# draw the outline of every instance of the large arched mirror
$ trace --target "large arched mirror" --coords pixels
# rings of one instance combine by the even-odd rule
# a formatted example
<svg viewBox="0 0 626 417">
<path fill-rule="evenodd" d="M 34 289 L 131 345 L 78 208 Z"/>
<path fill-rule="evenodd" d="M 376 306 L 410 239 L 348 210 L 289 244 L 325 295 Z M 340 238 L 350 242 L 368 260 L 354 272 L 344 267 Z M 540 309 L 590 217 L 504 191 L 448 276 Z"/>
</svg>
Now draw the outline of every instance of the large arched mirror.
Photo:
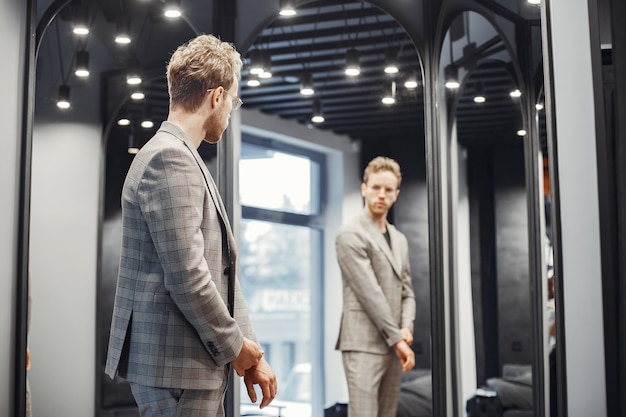
<svg viewBox="0 0 626 417">
<path fill-rule="evenodd" d="M 536 95 L 525 78 L 518 62 L 520 51 L 512 46 L 506 36 L 507 24 L 496 25 L 479 12 L 467 11 L 459 14 L 451 22 L 442 46 L 438 90 L 445 99 L 444 107 L 447 117 L 439 121 L 448 141 L 452 228 L 451 297 L 454 344 L 452 369 L 457 386 L 454 394 L 458 411 L 479 412 L 486 407 L 504 415 L 508 412 L 536 415 L 548 397 L 542 392 L 549 384 L 545 370 L 549 363 L 541 358 L 545 351 L 541 346 L 548 331 L 542 326 L 548 285 L 547 269 L 537 282 L 531 270 L 533 264 L 544 260 L 533 258 L 536 248 L 547 248 L 546 240 L 533 232 L 535 210 L 544 214 L 543 207 L 532 208 L 537 204 L 533 193 L 544 185 L 531 183 L 540 175 L 528 175 L 529 146 L 527 142 L 538 138 L 538 124 L 528 116 L 528 100 L 534 104 Z M 544 291 L 537 291 L 536 285 L 545 286 Z M 537 227 L 545 232 L 545 220 L 543 224 Z M 538 387 L 537 377 L 542 378 Z"/>
<path fill-rule="evenodd" d="M 100 2 L 66 0 L 41 5 L 41 30 L 33 155 L 33 200 L 31 253 L 33 301 L 33 323 L 29 339 L 35 365 L 29 375 L 35 408 L 62 409 L 69 413 L 96 407 L 97 416 L 134 415 L 133 398 L 123 381 L 110 381 L 103 371 L 119 252 L 119 197 L 123 179 L 133 154 L 153 133 L 168 112 L 164 64 L 175 47 L 197 34 L 226 21 L 234 25 L 232 10 L 223 2 L 183 1 L 183 19 L 169 20 L 161 16 L 163 3 L 134 1 Z M 421 60 L 413 40 L 396 20 L 379 7 L 362 1 L 300 3 L 295 18 L 278 17 L 278 2 L 267 1 L 242 14 L 259 28 L 237 31 L 246 65 L 240 89 L 245 109 L 234 117 L 228 139 L 238 143 L 235 160 L 240 163 L 277 162 L 280 157 L 309 158 L 309 174 L 341 161 L 340 151 L 350 155 L 340 188 L 334 173 L 322 173 L 318 181 L 349 196 L 352 205 L 340 217 L 343 195 L 335 192 L 320 198 L 320 206 L 335 226 L 359 209 L 358 186 L 366 161 L 379 154 L 397 158 L 403 169 L 403 191 L 390 219 L 410 239 L 413 280 L 418 306 L 415 328 L 416 369 L 406 379 L 401 395 L 403 415 L 415 417 L 432 415 L 431 392 L 430 289 L 427 197 Z M 261 268 L 244 268 L 252 317 L 259 337 L 285 391 L 270 412 L 304 410 L 305 415 L 319 415 L 324 409 L 348 400 L 342 386 L 343 374 L 334 346 L 340 311 L 336 297 L 335 262 L 331 251 L 321 248 L 294 252 L 309 243 L 333 242 L 332 232 L 320 227 L 319 217 L 312 220 L 312 231 L 300 236 L 301 227 L 302 212 L 277 213 L 242 203 L 241 211 L 233 221 L 240 222 L 242 252 L 257 257 L 271 252 L 256 253 L 244 247 L 251 236 L 265 244 L 275 242 L 273 262 L 252 262 Z M 213 174 L 227 189 L 236 176 L 223 175 L 224 150 L 204 145 L 199 150 Z M 67 407 L 65 399 L 71 387 L 54 382 L 72 359 L 83 365 L 70 369 L 71 384 L 96 387 Z M 258 50 L 268 55 L 273 77 L 260 80 L 260 86 L 249 86 L 249 69 Z M 343 73 L 347 50 L 357 49 L 361 73 L 354 78 Z M 71 27 L 85 16 L 91 31 L 87 39 L 74 36 Z M 89 52 L 89 78 L 77 78 L 73 70 L 85 58 L 83 52 Z M 306 97 L 299 92 L 308 71 L 316 93 Z M 139 69 L 143 82 L 130 88 L 126 81 L 132 69 Z M 131 44 L 115 43 L 114 36 L 130 26 Z M 56 106 L 57 97 L 69 93 L 71 105 L 67 112 Z M 299 262 L 316 251 L 324 265 Z M 336 147 L 324 159 L 319 151 L 324 141 Z M 319 106 L 325 122 L 317 124 L 309 118 Z M 385 73 L 386 63 L 396 62 L 399 72 Z M 60 235 L 71 244 L 55 244 Z M 268 232 L 267 223 L 279 226 Z M 286 267 L 273 268 L 280 260 Z M 300 285 L 315 282 L 315 288 Z"/>
</svg>

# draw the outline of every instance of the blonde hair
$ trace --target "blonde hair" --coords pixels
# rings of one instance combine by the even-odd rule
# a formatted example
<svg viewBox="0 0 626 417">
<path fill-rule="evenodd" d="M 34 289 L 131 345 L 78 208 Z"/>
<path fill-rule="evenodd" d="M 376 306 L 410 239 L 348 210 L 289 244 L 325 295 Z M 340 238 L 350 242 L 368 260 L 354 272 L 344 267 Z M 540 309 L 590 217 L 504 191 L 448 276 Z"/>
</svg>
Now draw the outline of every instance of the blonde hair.
<svg viewBox="0 0 626 417">
<path fill-rule="evenodd" d="M 364 171 L 363 179 L 363 183 L 367 184 L 370 175 L 382 171 L 389 171 L 393 173 L 397 178 L 398 182 L 397 186 L 399 189 L 402 179 L 402 177 L 399 164 L 394 160 L 388 157 L 378 156 L 371 160 L 368 164 Z"/>
<path fill-rule="evenodd" d="M 200 35 L 177 48 L 171 57 L 166 70 L 170 103 L 172 107 L 182 106 L 186 111 L 192 112 L 197 110 L 205 96 L 207 90 L 221 86 L 227 90 L 231 87 L 235 79 L 240 79 L 240 73 L 243 65 L 240 54 L 236 50 L 233 44 L 223 41 L 212 35 Z"/>
</svg>

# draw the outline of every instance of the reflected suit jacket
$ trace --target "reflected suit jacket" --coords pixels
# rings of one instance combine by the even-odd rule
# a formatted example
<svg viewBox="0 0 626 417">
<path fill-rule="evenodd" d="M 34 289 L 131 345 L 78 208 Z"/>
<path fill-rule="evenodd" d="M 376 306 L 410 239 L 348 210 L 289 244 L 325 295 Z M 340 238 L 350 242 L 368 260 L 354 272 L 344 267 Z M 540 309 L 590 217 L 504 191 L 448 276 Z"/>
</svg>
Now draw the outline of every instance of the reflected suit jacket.
<svg viewBox="0 0 626 417">
<path fill-rule="evenodd" d="M 342 227 L 336 237 L 336 253 L 342 275 L 343 287 L 343 308 L 339 335 L 335 348 L 342 351 L 356 351 L 380 354 L 388 353 L 391 347 L 401 340 L 400 328 L 406 327 L 412 331 L 416 311 L 416 307 L 410 272 L 408 243 L 406 237 L 392 225 L 387 223 L 391 244 L 390 246 L 365 209 L 362 214 Z"/>
<path fill-rule="evenodd" d="M 112 379 L 116 374 L 130 381 L 147 386 L 190 389 L 217 389 L 226 376 L 226 365 L 238 356 L 245 336 L 255 341 L 235 270 L 237 251 L 226 213 L 209 171 L 192 143 L 176 125 L 165 121 L 156 134 L 135 157 L 128 172 L 122 191 L 122 248 L 105 371 Z M 233 317 L 229 309 L 229 285 L 234 303 Z"/>
</svg>

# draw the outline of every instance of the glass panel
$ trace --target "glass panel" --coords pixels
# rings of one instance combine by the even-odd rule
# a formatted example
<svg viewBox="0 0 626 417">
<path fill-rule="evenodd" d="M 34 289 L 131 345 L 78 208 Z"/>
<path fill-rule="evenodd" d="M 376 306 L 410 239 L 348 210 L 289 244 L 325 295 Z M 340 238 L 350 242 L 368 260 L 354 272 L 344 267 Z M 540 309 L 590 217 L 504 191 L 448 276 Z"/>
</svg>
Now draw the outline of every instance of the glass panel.
<svg viewBox="0 0 626 417">
<path fill-rule="evenodd" d="M 321 232 L 308 227 L 288 225 L 256 220 L 241 219 L 241 281 L 251 320 L 259 341 L 265 350 L 265 356 L 276 373 L 280 389 L 277 397 L 267 409 L 259 410 L 258 405 L 251 405 L 244 385 L 241 391 L 241 415 L 271 415 L 311 417 L 311 350 L 316 348 L 311 341 L 311 293 L 314 285 L 321 283 L 319 275 Z"/>
<path fill-rule="evenodd" d="M 291 154 L 244 142 L 239 166 L 240 180 L 240 201 L 242 206 L 246 206 L 306 215 L 318 212 L 319 202 L 317 198 L 312 198 L 312 187 L 317 183 L 312 180 L 319 171 L 318 164 L 306 157 Z"/>
</svg>

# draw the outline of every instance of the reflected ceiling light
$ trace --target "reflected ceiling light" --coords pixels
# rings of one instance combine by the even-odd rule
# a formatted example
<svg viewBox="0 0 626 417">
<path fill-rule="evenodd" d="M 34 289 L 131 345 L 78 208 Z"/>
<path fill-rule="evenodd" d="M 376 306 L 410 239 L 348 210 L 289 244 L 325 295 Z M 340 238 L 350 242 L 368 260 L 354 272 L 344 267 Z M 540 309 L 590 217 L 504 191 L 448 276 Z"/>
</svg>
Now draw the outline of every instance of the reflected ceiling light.
<svg viewBox="0 0 626 417">
<path fill-rule="evenodd" d="M 117 125 L 120 126 L 128 126 L 131 124 L 131 120 L 126 116 L 121 116 L 117 121 Z"/>
<path fill-rule="evenodd" d="M 314 94 L 315 93 L 313 79 L 311 74 L 307 72 L 302 75 L 301 80 L 300 90 L 300 94 L 304 96 L 310 96 Z"/>
<path fill-rule="evenodd" d="M 137 89 L 138 90 L 135 90 L 131 91 L 130 98 L 133 100 L 137 101 L 145 99 L 145 95 L 142 91 Z"/>
<path fill-rule="evenodd" d="M 249 87 L 257 87 L 261 84 L 259 79 L 257 75 L 252 74 L 248 76 L 247 85 Z"/>
<path fill-rule="evenodd" d="M 133 155 L 138 153 L 139 152 L 139 148 L 134 145 L 134 135 L 131 133 L 128 138 L 128 146 L 127 151 L 128 153 Z"/>
<path fill-rule="evenodd" d="M 249 73 L 252 74 L 257 75 L 264 71 L 263 64 L 263 55 L 262 50 L 256 49 L 250 51 L 249 57 L 250 61 Z"/>
<path fill-rule="evenodd" d="M 165 5 L 164 12 L 164 16 L 171 19 L 178 18 L 182 15 L 182 13 L 180 7 L 180 0 L 167 0 Z"/>
<path fill-rule="evenodd" d="M 536 110 L 540 111 L 544 109 L 544 104 L 540 102 L 535 105 L 536 109 Z"/>
<path fill-rule="evenodd" d="M 533 5 L 537 5 L 541 4 L 541 0 L 527 0 L 528 3 Z"/>
<path fill-rule="evenodd" d="M 68 85 L 64 84 L 59 87 L 59 89 L 57 103 L 57 107 L 63 110 L 69 109 L 71 107 L 70 96 L 70 88 Z"/>
<path fill-rule="evenodd" d="M 408 89 L 413 89 L 417 88 L 419 84 L 418 83 L 417 78 L 415 72 L 412 72 L 406 79 L 404 83 L 404 87 Z"/>
<path fill-rule="evenodd" d="M 321 102 L 319 99 L 315 99 L 313 105 L 313 113 L 311 117 L 311 122 L 316 123 L 323 123 L 325 120 L 322 110 Z"/>
<path fill-rule="evenodd" d="M 146 129 L 150 129 L 154 127 L 154 123 L 152 120 L 146 119 L 141 122 L 141 127 Z"/>
<path fill-rule="evenodd" d="M 510 92 L 510 97 L 515 98 L 517 98 L 521 97 L 522 93 L 519 89 L 515 89 Z"/>
<path fill-rule="evenodd" d="M 460 87 L 460 84 L 458 80 L 458 70 L 455 64 L 451 64 L 446 67 L 444 71 L 445 83 L 445 87 L 449 89 L 456 89 Z"/>
<path fill-rule="evenodd" d="M 381 100 L 383 104 L 390 105 L 395 104 L 396 102 L 396 85 L 395 81 L 392 81 L 390 87 L 391 88 L 386 89 L 385 94 Z"/>
<path fill-rule="evenodd" d="M 486 98 L 483 87 L 482 82 L 479 82 L 476 87 L 475 94 L 473 100 L 476 103 L 484 103 L 486 100 Z"/>
<path fill-rule="evenodd" d="M 352 77 L 357 76 L 360 74 L 359 52 L 356 48 L 352 48 L 346 51 L 346 63 L 345 74 Z"/>
<path fill-rule="evenodd" d="M 77 51 L 76 55 L 75 68 L 75 75 L 78 77 L 85 78 L 89 76 L 89 52 L 84 50 L 80 50 L 82 51 Z"/>
<path fill-rule="evenodd" d="M 397 54 L 394 50 L 390 49 L 386 52 L 386 61 L 384 71 L 387 74 L 396 74 L 399 72 Z"/>
<path fill-rule="evenodd" d="M 85 10 L 81 9 L 82 10 L 77 11 L 76 15 L 73 20 L 73 25 L 72 30 L 75 35 L 80 36 L 84 36 L 88 35 L 90 31 L 87 22 L 87 14 Z"/>
<path fill-rule="evenodd" d="M 124 45 L 131 43 L 130 30 L 130 20 L 128 16 L 118 16 L 117 19 L 116 24 L 115 41 L 117 44 Z"/>
<path fill-rule="evenodd" d="M 296 15 L 295 4 L 294 6 L 295 0 L 281 0 L 280 3 L 280 9 L 279 14 L 282 16 L 286 17 L 290 17 Z"/>
<path fill-rule="evenodd" d="M 141 84 L 142 81 L 140 73 L 140 67 L 139 60 L 135 58 L 128 60 L 126 80 L 128 85 L 136 85 Z"/>
<path fill-rule="evenodd" d="M 523 137 L 526 136 L 527 132 L 525 129 L 520 129 L 516 132 L 517 136 Z"/>
<path fill-rule="evenodd" d="M 263 50 L 256 49 L 251 51 L 249 57 L 250 62 L 249 73 L 258 77 L 262 79 L 267 79 L 272 77 L 271 68 L 271 57 L 267 51 Z"/>
</svg>

